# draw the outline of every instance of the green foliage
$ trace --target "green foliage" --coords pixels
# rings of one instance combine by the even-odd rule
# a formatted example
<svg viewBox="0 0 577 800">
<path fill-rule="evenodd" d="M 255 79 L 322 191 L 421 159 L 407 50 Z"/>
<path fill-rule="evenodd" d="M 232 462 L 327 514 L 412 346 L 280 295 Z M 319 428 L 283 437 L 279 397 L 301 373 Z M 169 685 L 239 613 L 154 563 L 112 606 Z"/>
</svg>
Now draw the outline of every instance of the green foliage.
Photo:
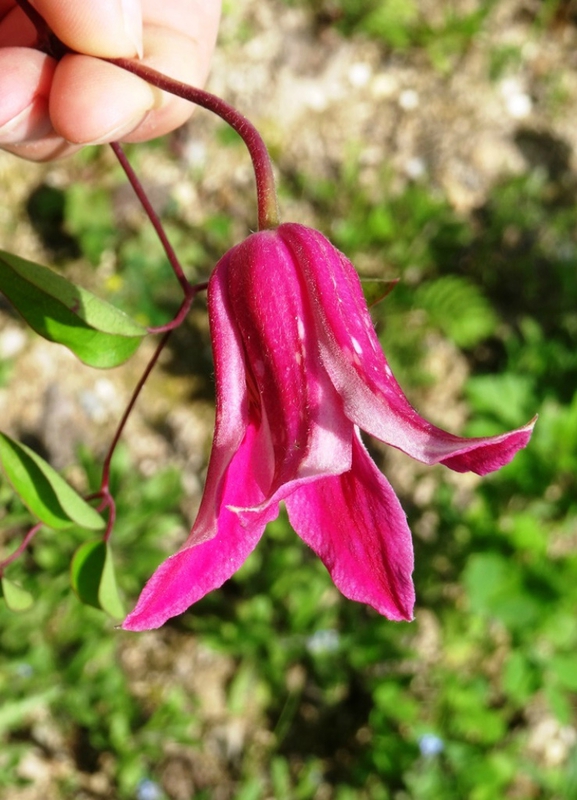
<svg viewBox="0 0 577 800">
<path fill-rule="evenodd" d="M 0 465 L 14 489 L 36 518 L 50 527 L 57 529 L 65 529 L 76 525 L 93 530 L 104 527 L 104 522 L 100 515 L 83 500 L 60 476 L 48 463 L 28 447 L 13 440 L 5 434 L 0 434 Z"/>
<path fill-rule="evenodd" d="M 64 223 L 66 231 L 74 237 L 86 258 L 94 265 L 98 264 L 105 250 L 113 244 L 115 236 L 115 228 L 109 193 L 105 189 L 94 186 L 87 182 L 82 181 L 74 184 L 67 188 L 65 195 L 64 214 Z"/>
<path fill-rule="evenodd" d="M 146 333 L 145 329 L 138 325 L 115 307 L 101 300 L 89 292 L 71 283 L 51 270 L 0 250 L 0 289 L 33 329 L 46 339 L 66 346 L 88 365 L 103 368 L 118 366 L 132 356 Z"/>
<path fill-rule="evenodd" d="M 458 276 L 444 276 L 420 286 L 415 293 L 415 305 L 427 313 L 430 321 L 444 333 L 460 348 L 471 348 L 490 336 L 496 328 L 497 318 L 490 305 L 481 293 L 478 287 L 465 278 Z"/>
<path fill-rule="evenodd" d="M 108 544 L 100 539 L 86 542 L 76 551 L 71 566 L 71 582 L 74 590 L 82 602 L 104 611 L 117 619 L 122 619 L 126 614 L 118 592 L 111 550 Z"/>
<path fill-rule="evenodd" d="M 115 632 L 108 616 L 82 603 L 69 590 L 68 568 L 85 536 L 77 527 L 67 530 L 65 538 L 37 534 L 34 547 L 35 570 L 17 560 L 10 567 L 10 584 L 7 592 L 5 577 L 2 584 L 5 603 L 0 603 L 0 735 L 3 764 L 0 780 L 0 796 L 7 786 L 12 793 L 24 780 L 18 776 L 17 766 L 30 744 L 23 749 L 21 744 L 39 720 L 70 742 L 80 775 L 96 770 L 101 753 L 107 752 L 114 758 L 113 795 L 121 800 L 133 800 L 140 781 L 148 777 L 162 746 L 192 742 L 196 715 L 194 704 L 174 687 L 158 687 L 144 708 L 136 698 L 128 678 L 118 666 L 122 649 L 128 647 L 131 636 Z M 163 470 L 144 484 L 121 450 L 113 466 L 112 482 L 117 489 L 120 482 L 124 490 L 119 495 L 119 523 L 115 530 L 114 543 L 118 556 L 120 583 L 132 597 L 161 558 L 162 535 L 183 525 L 175 510 L 182 492 L 178 475 L 172 470 Z M 8 608 L 17 592 L 11 590 L 20 582 L 34 599 L 34 605 L 18 614 Z M 61 798 L 76 796 L 81 790 L 74 773 L 58 781 Z M 89 483 L 98 473 L 98 464 L 84 453 L 83 460 Z M 104 575 L 96 592 L 98 603 L 118 617 L 118 611 L 106 607 L 111 595 L 103 596 Z M 22 522 L 17 508 L 2 521 L 7 528 Z"/>
<path fill-rule="evenodd" d="M 43 747 L 42 724 L 57 733 L 76 769 L 59 783 L 63 799 L 88 793 L 80 779 L 99 769 L 111 778 L 110 797 L 132 800 L 145 777 L 162 783 L 175 752 L 182 772 L 190 752 L 204 764 L 194 798 L 377 800 L 492 800 L 496 798 L 571 800 L 577 795 L 576 703 L 577 683 L 577 240 L 571 165 L 548 160 L 496 186 L 481 209 L 458 216 L 438 188 L 419 182 L 399 186 L 384 168 L 370 190 L 359 178 L 355 155 L 330 181 L 313 175 L 284 176 L 283 192 L 316 210 L 318 224 L 354 262 L 362 254 L 371 276 L 365 287 L 372 303 L 398 278 L 398 285 L 371 310 L 395 372 L 417 406 L 431 385 L 427 356 L 445 353 L 470 371 L 463 385 L 446 387 L 467 412 L 466 434 L 485 435 L 519 425 L 540 413 L 532 442 L 507 468 L 482 481 L 384 460 L 384 470 L 398 490 L 415 534 L 417 617 L 413 624 L 393 624 L 338 595 L 322 565 L 293 533 L 284 514 L 269 526 L 261 543 L 235 578 L 157 634 L 130 637 L 98 610 L 118 598 L 108 571 L 109 547 L 88 537 L 52 500 L 46 505 L 67 526 L 57 538 L 52 531 L 40 532 L 24 558 L 7 567 L 0 610 L 0 794 L 10 798 L 24 781 L 21 765 L 30 747 Z M 96 265 L 114 248 L 118 267 L 102 288 L 143 324 L 162 324 L 179 302 L 165 260 L 147 226 L 113 225 L 111 193 L 79 185 L 36 196 L 36 215 L 58 226 L 59 242 Z M 120 595 L 132 601 L 159 562 L 184 540 L 186 526 L 177 509 L 183 494 L 178 470 L 164 470 L 145 481 L 120 450 L 113 461 L 112 488 L 119 507 L 112 541 Z M 346 34 L 368 36 L 399 52 L 421 47 L 438 70 L 448 71 L 482 26 L 491 3 L 478 3 L 476 11 L 443 9 L 438 27 L 427 26 L 420 3 L 316 0 L 309 4 L 319 21 L 333 19 Z M 220 212 L 209 211 L 204 225 L 190 232 L 174 203 L 166 208 L 169 232 L 189 274 L 204 276 L 230 242 L 234 225 Z M 0 484 L 2 550 L 13 551 L 12 535 L 24 531 L 29 515 L 7 483 Z M 495 80 L 519 62 L 519 48 L 508 46 L 494 52 L 488 66 Z M 7 458 L 32 459 L 39 485 L 60 497 L 45 468 L 27 450 L 10 448 Z M 99 467 L 90 454 L 80 454 L 90 492 L 98 489 Z M 203 658 L 183 666 L 182 650 L 193 642 Z M 545 26 L 560 3 L 545 3 L 537 23 Z M 204 683 L 193 684 L 204 659 L 214 668 Z M 221 700 L 217 715 L 202 701 L 214 695 Z M 74 587 L 89 607 L 68 590 L 71 563 Z M 438 749 L 426 750 L 426 736 L 435 736 Z M 218 770 L 207 778 L 217 752 Z M 222 143 L 236 140 L 221 131 Z"/>
<path fill-rule="evenodd" d="M 291 5 L 298 4 L 312 10 L 318 20 L 325 23 L 329 20 L 347 36 L 358 34 L 370 37 L 388 49 L 404 51 L 412 47 L 421 47 L 428 55 L 432 66 L 442 72 L 447 72 L 453 68 L 457 60 L 470 44 L 474 36 L 480 32 L 488 15 L 495 4 L 495 0 L 487 0 L 471 10 L 463 10 L 453 3 L 436 8 L 433 17 L 415 0 L 336 0 L 286 0 Z"/>
</svg>

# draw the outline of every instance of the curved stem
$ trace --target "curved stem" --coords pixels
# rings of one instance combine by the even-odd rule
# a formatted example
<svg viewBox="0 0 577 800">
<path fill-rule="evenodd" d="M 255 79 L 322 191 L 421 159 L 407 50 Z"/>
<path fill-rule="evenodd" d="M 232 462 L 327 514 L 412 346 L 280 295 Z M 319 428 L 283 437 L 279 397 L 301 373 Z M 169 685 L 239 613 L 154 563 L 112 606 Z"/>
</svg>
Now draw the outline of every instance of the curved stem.
<svg viewBox="0 0 577 800">
<path fill-rule="evenodd" d="M 128 404 L 119 423 L 108 451 L 103 463 L 102 478 L 100 490 L 99 494 L 104 497 L 109 493 L 110 471 L 111 461 L 115 450 L 124 429 L 129 416 L 137 400 L 139 395 L 158 359 L 168 340 L 171 330 L 165 332 L 155 350 L 154 354 L 146 367 L 135 388 Z"/>
<path fill-rule="evenodd" d="M 16 0 L 22 10 L 30 20 L 36 29 L 38 39 L 37 44 L 37 48 L 58 60 L 67 52 L 69 52 L 69 48 L 55 36 L 41 15 L 28 0 Z"/>
<path fill-rule="evenodd" d="M 9 556 L 0 563 L 0 576 L 4 569 L 21 555 L 28 546 L 36 534 L 44 524 L 39 522 L 27 532 L 18 548 Z"/>
<path fill-rule="evenodd" d="M 195 298 L 198 293 L 205 290 L 208 286 L 207 282 L 189 286 L 186 296 L 181 305 L 179 310 L 173 319 L 168 323 L 164 325 L 153 327 L 148 327 L 146 331 L 150 334 L 166 333 L 175 329 L 181 325 L 188 314 Z"/>
<path fill-rule="evenodd" d="M 211 93 L 171 78 L 137 61 L 124 58 L 102 58 L 106 61 L 131 72 L 156 87 L 180 97 L 207 109 L 219 116 L 239 134 L 248 148 L 252 161 L 257 186 L 258 226 L 259 230 L 274 228 L 279 225 L 279 211 L 271 160 L 263 140 L 254 125 L 231 105 Z M 62 43 L 50 30 L 39 13 L 35 9 L 28 0 L 16 0 L 17 3 L 34 24 L 38 32 L 39 41 L 38 48 L 58 59 L 66 52 L 73 52 Z"/>
<path fill-rule="evenodd" d="M 186 297 L 191 294 L 191 287 L 183 271 L 177 256 L 166 234 L 161 222 L 144 189 L 123 150 L 118 142 L 111 142 L 110 145 L 125 173 L 138 199 L 142 205 L 160 240 L 173 271 Z"/>
<path fill-rule="evenodd" d="M 169 77 L 137 61 L 124 58 L 110 58 L 104 60 L 131 72 L 156 87 L 183 98 L 216 114 L 228 124 L 241 136 L 247 147 L 253 163 L 257 188 L 258 222 L 259 230 L 274 228 L 279 224 L 278 205 L 271 159 L 262 138 L 253 124 L 232 106 L 216 96 L 199 88 L 193 87 Z"/>
</svg>

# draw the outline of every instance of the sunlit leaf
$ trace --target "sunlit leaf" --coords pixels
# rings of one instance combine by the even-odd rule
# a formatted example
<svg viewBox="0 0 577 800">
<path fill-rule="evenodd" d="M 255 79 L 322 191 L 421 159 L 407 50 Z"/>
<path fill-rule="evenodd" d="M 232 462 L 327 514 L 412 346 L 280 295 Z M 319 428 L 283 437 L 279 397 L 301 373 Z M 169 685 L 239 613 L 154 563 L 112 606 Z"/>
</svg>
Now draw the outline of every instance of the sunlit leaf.
<svg viewBox="0 0 577 800">
<path fill-rule="evenodd" d="M 125 610 L 118 591 L 111 549 L 107 543 L 104 564 L 98 594 L 100 605 L 104 611 L 114 618 L 121 619 L 125 616 Z"/>
<path fill-rule="evenodd" d="M 4 598 L 6 605 L 11 611 L 18 612 L 26 611 L 33 605 L 34 599 L 32 595 L 17 584 L 3 577 L 0 580 L 0 595 Z"/>
<path fill-rule="evenodd" d="M 114 618 L 121 619 L 125 614 L 116 583 L 111 551 L 107 543 L 100 539 L 84 543 L 75 553 L 71 566 L 71 585 L 81 601 L 86 604 L 103 610 Z"/>
<path fill-rule="evenodd" d="M 29 448 L 0 433 L 0 464 L 15 491 L 34 516 L 50 527 L 58 529 L 67 528 L 75 524 L 85 528 L 96 530 L 104 527 L 104 522 L 100 515 L 78 495 L 48 463 Z"/>
<path fill-rule="evenodd" d="M 32 328 L 46 339 L 65 345 L 88 365 L 101 368 L 110 368 L 125 362 L 135 351 L 146 334 L 145 330 L 121 311 L 86 290 L 74 285 L 54 271 L 0 250 L 0 289 Z"/>
</svg>

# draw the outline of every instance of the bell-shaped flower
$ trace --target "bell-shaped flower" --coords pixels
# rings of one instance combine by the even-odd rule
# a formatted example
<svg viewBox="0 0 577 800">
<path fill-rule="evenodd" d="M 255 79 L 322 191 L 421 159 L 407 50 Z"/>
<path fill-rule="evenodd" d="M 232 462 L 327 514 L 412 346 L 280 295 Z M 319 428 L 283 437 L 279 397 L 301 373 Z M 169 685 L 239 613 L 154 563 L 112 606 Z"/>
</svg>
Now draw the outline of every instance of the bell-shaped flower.
<svg viewBox="0 0 577 800">
<path fill-rule="evenodd" d="M 286 224 L 256 233 L 227 253 L 216 266 L 207 290 L 216 382 L 216 425 L 205 489 L 196 521 L 184 546 L 160 565 L 145 587 L 136 606 L 124 622 L 124 629 L 141 630 L 158 627 L 222 584 L 241 566 L 261 538 L 267 523 L 278 516 L 280 500 L 284 501 L 292 527 L 322 560 L 339 590 L 348 598 L 368 604 L 392 620 L 411 620 L 414 602 L 412 541 L 406 518 L 393 489 L 375 465 L 360 438 L 359 429 L 428 465 L 440 463 L 458 472 L 471 471 L 483 475 L 504 466 L 529 440 L 534 422 L 516 430 L 488 438 L 464 438 L 445 432 L 422 418 L 409 403 L 391 372 L 377 338 L 357 274 L 351 263 L 318 232 L 297 224 Z"/>
</svg>

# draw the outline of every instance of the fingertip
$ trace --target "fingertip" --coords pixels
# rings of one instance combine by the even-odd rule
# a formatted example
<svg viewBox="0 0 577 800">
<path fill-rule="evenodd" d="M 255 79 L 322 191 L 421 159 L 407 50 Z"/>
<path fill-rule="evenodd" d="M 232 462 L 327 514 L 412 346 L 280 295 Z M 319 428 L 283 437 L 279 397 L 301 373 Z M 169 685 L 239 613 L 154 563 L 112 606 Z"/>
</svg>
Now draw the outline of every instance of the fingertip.
<svg viewBox="0 0 577 800">
<path fill-rule="evenodd" d="M 203 86 L 206 80 L 210 58 L 198 44 L 188 36 L 160 26 L 150 25 L 145 28 L 145 55 L 143 63 L 166 75 L 194 86 Z M 123 137 L 124 141 L 134 143 L 145 141 L 164 135 L 180 126 L 189 119 L 196 107 L 189 102 L 168 92 L 161 92 L 157 90 L 156 103 L 142 123 L 128 135 Z"/>
<path fill-rule="evenodd" d="M 142 58 L 143 54 L 143 28 L 142 9 L 140 0 L 121 0 L 122 13 L 125 33 L 127 38 L 133 45 L 134 49 L 134 53 L 138 58 Z"/>
<path fill-rule="evenodd" d="M 155 90 L 141 79 L 110 64 L 84 55 L 67 55 L 59 62 L 54 75 L 49 107 L 53 126 L 58 133 L 69 142 L 77 144 L 88 144 L 101 143 L 123 137 L 140 124 L 155 103 Z"/>
<path fill-rule="evenodd" d="M 100 2 L 86 2 L 86 0 L 67 0 L 67 2 L 55 3 L 51 0 L 34 0 L 33 5 L 59 39 L 70 48 L 78 52 L 99 57 L 111 58 L 116 57 L 136 57 L 142 55 L 142 14 L 140 0 L 100 0 Z"/>
<path fill-rule="evenodd" d="M 0 49 L 0 95 L 2 99 L 0 106 L 0 146 L 5 147 L 35 141 L 52 131 L 48 113 L 48 97 L 56 63 L 47 56 L 37 51 L 27 48 L 11 47 Z"/>
</svg>

